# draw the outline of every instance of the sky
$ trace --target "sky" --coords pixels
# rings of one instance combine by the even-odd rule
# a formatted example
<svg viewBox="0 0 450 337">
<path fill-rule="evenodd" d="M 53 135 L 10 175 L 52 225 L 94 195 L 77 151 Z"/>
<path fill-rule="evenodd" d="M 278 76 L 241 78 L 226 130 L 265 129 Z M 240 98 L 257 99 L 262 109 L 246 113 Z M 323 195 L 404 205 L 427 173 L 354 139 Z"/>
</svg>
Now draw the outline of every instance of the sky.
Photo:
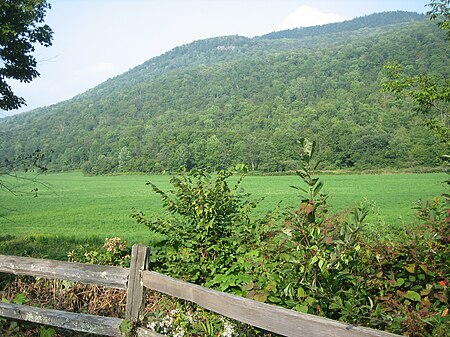
<svg viewBox="0 0 450 337">
<path fill-rule="evenodd" d="M 428 9 L 426 0 L 213 0 L 48 0 L 52 7 L 47 13 L 44 21 L 54 30 L 54 39 L 51 47 L 45 48 L 38 46 L 34 54 L 38 62 L 38 71 L 41 76 L 30 83 L 10 82 L 15 93 L 26 100 L 27 106 L 18 110 L 8 111 L 0 110 L 0 118 L 25 111 L 67 100 L 96 86 L 109 78 L 119 75 L 153 57 L 158 56 L 172 48 L 198 40 L 216 36 L 237 35 L 253 37 L 279 30 L 317 25 L 342 21 L 379 12 L 401 10 L 425 13 Z"/>
</svg>

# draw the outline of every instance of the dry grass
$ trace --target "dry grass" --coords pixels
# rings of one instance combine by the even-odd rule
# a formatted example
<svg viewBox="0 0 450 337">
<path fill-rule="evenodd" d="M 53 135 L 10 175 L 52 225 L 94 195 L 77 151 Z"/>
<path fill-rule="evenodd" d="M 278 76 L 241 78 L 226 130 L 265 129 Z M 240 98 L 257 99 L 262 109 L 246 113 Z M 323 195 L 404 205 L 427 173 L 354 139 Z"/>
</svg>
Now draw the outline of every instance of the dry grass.
<svg viewBox="0 0 450 337">
<path fill-rule="evenodd" d="M 14 302 L 18 300 L 17 294 L 25 295 L 23 304 L 50 309 L 60 310 L 78 313 L 85 313 L 100 316 L 105 316 L 123 318 L 125 317 L 126 298 L 126 291 L 99 286 L 58 280 L 53 280 L 23 276 L 18 276 L 12 281 L 7 283 L 0 295 L 2 299 L 10 302 Z M 157 310 L 159 301 L 163 295 L 153 291 L 147 291 L 145 314 Z M 26 328 L 20 330 L 19 336 L 34 336 L 39 335 L 39 326 L 32 324 L 27 324 Z M 88 336 L 88 334 L 70 332 L 61 330 L 54 336 Z M 2 333 L 0 323 L 0 334 Z"/>
</svg>

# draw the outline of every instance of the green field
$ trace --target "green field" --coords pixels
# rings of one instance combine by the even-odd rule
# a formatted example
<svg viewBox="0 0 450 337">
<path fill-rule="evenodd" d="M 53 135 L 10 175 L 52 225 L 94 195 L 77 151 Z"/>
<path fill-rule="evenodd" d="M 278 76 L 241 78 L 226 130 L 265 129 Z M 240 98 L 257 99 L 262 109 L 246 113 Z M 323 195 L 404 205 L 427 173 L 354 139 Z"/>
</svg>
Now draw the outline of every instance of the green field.
<svg viewBox="0 0 450 337">
<path fill-rule="evenodd" d="M 37 234 L 68 236 L 83 239 L 96 236 L 101 238 L 115 236 L 126 238 L 131 242 L 148 242 L 149 232 L 145 227 L 136 223 L 130 216 L 131 210 L 135 208 L 142 209 L 147 216 L 164 216 L 161 203 L 157 195 L 145 183 L 149 180 L 165 191 L 170 188 L 169 176 L 159 175 L 148 176 L 140 175 L 106 176 L 87 177 L 79 173 L 61 173 L 36 177 L 39 183 L 27 183 L 19 188 L 24 191 L 29 191 L 35 186 L 39 188 L 38 196 L 34 197 L 32 193 L 14 195 L 5 191 L 0 191 L 0 220 L 1 236 L 9 235 L 14 236 Z M 334 212 L 353 207 L 356 203 L 365 200 L 371 201 L 374 211 L 369 219 L 373 230 L 394 228 L 398 230 L 414 223 L 414 202 L 419 199 L 428 199 L 441 194 L 447 189 L 443 182 L 448 176 L 444 173 L 428 173 L 430 174 L 336 175 L 325 175 L 321 176 L 325 184 L 324 190 L 330 194 L 330 203 Z M 263 198 L 255 211 L 255 217 L 273 209 L 281 201 L 281 210 L 298 203 L 297 191 L 288 186 L 302 184 L 298 176 L 249 176 L 244 178 L 242 187 L 256 199 Z"/>
</svg>

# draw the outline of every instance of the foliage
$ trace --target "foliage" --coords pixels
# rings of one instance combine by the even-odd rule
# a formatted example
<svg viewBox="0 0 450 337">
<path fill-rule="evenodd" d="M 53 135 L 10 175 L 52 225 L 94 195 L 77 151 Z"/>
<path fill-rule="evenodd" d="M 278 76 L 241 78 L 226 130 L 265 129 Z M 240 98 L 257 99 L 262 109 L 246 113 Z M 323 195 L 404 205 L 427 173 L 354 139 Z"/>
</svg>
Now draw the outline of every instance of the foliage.
<svg viewBox="0 0 450 337">
<path fill-rule="evenodd" d="M 77 262 L 102 265 L 112 265 L 116 266 L 129 267 L 131 258 L 131 248 L 127 245 L 126 241 L 114 236 L 113 238 L 106 238 L 104 244 L 101 249 L 98 250 L 82 245 L 71 251 L 68 256 L 70 262 Z"/>
<path fill-rule="evenodd" d="M 156 261 L 159 266 L 166 266 L 170 275 L 197 282 L 202 283 L 215 274 L 227 268 L 234 259 L 233 249 L 236 249 L 237 243 L 241 240 L 240 235 L 250 225 L 250 212 L 257 204 L 249 200 L 247 195 L 240 192 L 239 188 L 242 178 L 237 181 L 231 188 L 227 180 L 231 175 L 232 171 L 219 171 L 214 177 L 203 170 L 193 170 L 188 173 L 182 171 L 180 175 L 172 177 L 171 182 L 175 189 L 166 193 L 150 182 L 146 183 L 162 198 L 164 208 L 169 212 L 170 217 L 153 220 L 148 220 L 141 211 L 135 210 L 132 215 L 138 222 L 164 237 L 158 244 L 162 248 L 161 255 L 156 254 Z M 173 269 L 169 266 L 177 266 Z"/>
<path fill-rule="evenodd" d="M 323 184 L 318 177 L 313 177 L 314 172 L 320 163 L 318 160 L 313 166 L 313 157 L 315 156 L 317 145 L 315 141 L 311 141 L 303 137 L 299 142 L 302 149 L 300 157 L 300 169 L 296 171 L 297 175 L 302 179 L 308 190 L 306 190 L 301 187 L 290 186 L 305 193 L 307 193 L 301 197 L 301 210 L 306 216 L 307 223 L 316 223 L 316 215 L 317 211 L 315 199 L 320 196 L 321 200 L 319 204 L 324 205 L 327 195 L 319 194 L 323 186 Z"/>
<path fill-rule="evenodd" d="M 397 333 L 407 333 L 413 336 L 444 336 L 449 334 L 448 299 L 448 288 L 450 276 L 450 269 L 448 263 L 450 256 L 448 229 L 448 207 L 435 207 L 443 201 L 436 199 L 428 203 L 419 203 L 419 216 L 425 221 L 424 225 L 411 232 L 407 241 L 393 245 L 385 242 L 372 246 L 373 257 L 368 261 L 371 269 L 366 286 L 372 293 L 376 294 L 376 306 L 371 315 L 375 325 Z"/>
<path fill-rule="evenodd" d="M 25 104 L 25 100 L 15 95 L 5 80 L 10 79 L 18 80 L 22 82 L 30 82 L 39 75 L 36 69 L 37 62 L 32 54 L 35 50 L 34 44 L 38 43 L 46 47 L 51 46 L 52 36 L 53 32 L 48 25 L 43 24 L 46 11 L 51 8 L 50 4 L 45 0 L 19 0 L 21 1 L 2 0 L 0 3 L 0 22 L 2 23 L 0 29 L 0 58 L 2 61 L 0 68 L 0 109 L 9 110 L 18 108 Z"/>
<path fill-rule="evenodd" d="M 355 324 L 368 326 L 411 336 L 446 336 L 449 332 L 448 300 L 450 248 L 448 199 L 435 199 L 417 204 L 418 215 L 424 224 L 411 229 L 404 241 L 368 240 L 364 234 L 368 209 L 364 203 L 349 211 L 336 214 L 329 212 L 327 194 L 322 192 L 323 181 L 317 176 L 317 143 L 301 138 L 298 150 L 301 164 L 297 174 L 302 183 L 295 190 L 300 191 L 299 206 L 295 209 L 287 209 L 282 218 L 277 210 L 262 219 L 252 219 L 251 212 L 256 204 L 241 189 L 242 177 L 230 188 L 230 181 L 235 181 L 231 171 L 221 171 L 214 175 L 199 170 L 184 171 L 170 180 L 175 189 L 165 192 L 154 184 L 148 183 L 161 198 L 169 216 L 164 219 L 148 220 L 141 211 L 135 211 L 133 215 L 138 222 L 163 235 L 158 245 L 152 250 L 154 257 L 152 268 L 173 276 L 186 279 L 252 299 Z M 3 294 L 8 300 L 27 301 L 78 311 L 115 315 L 123 313 L 125 293 L 120 291 L 80 285 L 65 281 L 30 280 L 21 278 L 5 286 Z M 168 305 L 158 297 L 153 304 L 157 309 L 147 316 L 147 327 L 174 336 L 183 336 L 189 330 L 193 335 L 256 336 L 265 334 L 244 325 L 240 325 L 183 302 Z M 128 266 L 130 249 L 121 238 L 107 238 L 101 248 L 80 247 L 68 254 L 70 261 Z M 13 323 L 1 321 L 1 328 L 8 333 L 17 329 Z M 42 327 L 44 333 L 53 331 Z M 111 303 L 120 304 L 112 308 Z"/>
<path fill-rule="evenodd" d="M 412 76 L 431 70 L 446 76 L 450 72 L 445 34 L 422 16 L 411 13 L 384 14 L 359 18 L 356 26 L 373 24 L 371 28 L 339 31 L 340 23 L 328 26 L 328 33 L 292 39 L 249 38 L 232 36 L 209 39 L 178 47 L 139 66 L 71 100 L 23 114 L 0 120 L 0 158 L 13 158 L 21 153 L 31 153 L 35 148 L 55 150 L 49 170 L 57 171 L 81 170 L 88 175 L 127 172 L 175 172 L 179 167 L 206 168 L 209 172 L 224 170 L 244 162 L 252 172 L 295 172 L 299 162 L 296 140 L 301 137 L 320 139 L 321 163 L 319 169 L 356 169 L 436 167 L 442 164 L 441 155 L 446 153 L 444 147 L 428 128 L 421 124 L 422 118 L 418 113 L 411 115 L 413 102 L 393 102 L 378 88 L 383 74 L 383 66 L 387 61 L 397 59 Z"/>
<path fill-rule="evenodd" d="M 190 260 L 182 259 L 178 255 L 197 256 L 202 249 L 196 242 L 196 234 L 191 232 L 191 239 L 186 238 L 182 249 L 160 250 L 158 269 L 162 272 L 193 280 L 222 291 L 229 292 L 252 299 L 355 324 L 361 324 L 411 336 L 444 335 L 448 332 L 448 284 L 450 275 L 449 262 L 448 204 L 438 199 L 419 205 L 419 218 L 426 220 L 425 225 L 408 232 L 405 240 L 396 242 L 377 237 L 367 240 L 364 234 L 368 209 L 367 204 L 360 204 L 351 211 L 335 214 L 328 213 L 327 195 L 319 192 L 323 184 L 314 172 L 316 165 L 315 152 L 316 144 L 304 138 L 300 143 L 301 168 L 297 173 L 304 184 L 295 188 L 301 192 L 300 203 L 297 209 L 287 210 L 282 223 L 276 213 L 258 221 L 251 221 L 246 224 L 246 231 L 237 223 L 226 235 L 234 239 L 221 241 L 220 249 L 228 254 L 228 259 L 219 258 L 213 261 L 205 259 Z M 178 189 L 172 192 L 176 198 L 155 188 L 165 201 L 165 207 L 177 214 L 183 213 L 183 224 L 201 223 L 208 218 L 208 213 L 192 211 L 200 208 L 199 199 L 192 199 L 193 191 L 205 191 L 206 187 L 200 189 L 196 180 L 176 178 Z M 173 323 L 174 334 L 190 321 L 180 311 L 165 313 L 150 325 L 157 331 L 164 332 L 167 327 L 166 321 Z M 158 224 L 173 238 L 179 235 L 176 231 L 187 231 L 181 226 L 168 222 Z M 224 200 L 216 194 L 229 194 L 229 189 L 219 189 L 214 191 L 215 199 Z M 154 229 L 139 212 L 135 218 Z M 202 267 L 207 272 L 200 278 Z M 244 240 L 237 240 L 236 236 L 242 236 Z M 189 251 L 191 244 L 197 248 Z M 207 178 L 206 186 L 212 185 Z"/>
<path fill-rule="evenodd" d="M 18 332 L 20 328 L 17 321 L 9 321 L 3 318 L 0 318 L 0 332 L 3 334 L 1 335 L 6 337 L 13 336 L 17 336 Z"/>
<path fill-rule="evenodd" d="M 120 327 L 120 329 L 122 336 L 127 337 L 131 336 L 131 333 L 133 329 L 133 323 L 125 319 L 121 324 Z"/>
<path fill-rule="evenodd" d="M 157 310 L 149 312 L 145 319 L 146 328 L 159 333 L 169 336 L 177 337 L 200 336 L 247 337 L 262 336 L 273 337 L 275 334 L 268 333 L 239 322 L 235 321 L 206 310 L 189 302 L 180 300 L 176 301 L 163 296 L 158 303 Z"/>
<path fill-rule="evenodd" d="M 77 312 L 85 312 L 96 315 L 115 317 L 124 317 L 126 293 L 120 290 L 81 284 L 68 281 L 48 280 L 42 278 L 18 277 L 2 288 L 2 301 L 31 305 L 44 305 L 48 308 Z M 232 321 L 184 301 L 174 299 L 152 291 L 147 291 L 147 301 L 146 316 L 143 324 L 154 331 L 164 332 L 168 336 L 214 336 L 219 334 L 226 337 L 239 336 L 247 337 L 260 336 L 273 336 L 241 323 Z M 128 252 L 132 249 L 122 240 L 118 238 L 108 238 L 101 249 L 94 249 L 90 250 L 82 245 L 68 254 L 70 261 L 90 263 L 93 256 L 99 256 L 95 263 L 105 263 L 109 265 L 124 265 L 123 261 L 128 261 L 128 256 L 122 253 L 122 257 L 116 255 L 117 259 L 104 258 L 105 252 Z M 27 323 L 18 323 L 14 321 L 0 319 L 0 332 L 6 336 L 28 336 L 40 334 L 44 336 L 50 335 L 64 336 L 68 335 L 73 336 L 84 335 L 69 331 L 65 332 L 58 329 L 57 334 L 54 329 Z M 123 334 L 127 336 L 135 326 L 126 320 L 119 326 Z"/>
<path fill-rule="evenodd" d="M 450 37 L 450 1 L 448 0 L 433 0 L 427 5 L 431 7 L 431 10 L 426 14 L 430 15 L 430 19 L 433 20 L 439 19 L 443 19 L 438 23 L 441 28 L 441 29 L 446 30 L 449 35 L 449 39 Z"/>
<path fill-rule="evenodd" d="M 412 227 L 407 238 L 402 242 L 375 240 L 367 242 L 364 233 L 367 211 L 367 207 L 363 204 L 348 212 L 330 215 L 326 199 L 319 194 L 314 197 L 314 219 L 308 218 L 309 209 L 302 207 L 304 197 L 300 196 L 298 209 L 288 209 L 282 219 L 275 212 L 263 219 L 244 221 L 246 231 L 240 226 L 233 226 L 230 231 L 231 241 L 221 240 L 222 248 L 231 256 L 226 260 L 222 258 L 195 260 L 210 268 L 198 280 L 213 288 L 300 311 L 411 336 L 446 336 L 449 332 L 448 298 L 450 249 L 447 200 L 439 198 L 417 204 L 418 217 L 424 221 L 423 226 Z M 25 295 L 16 297 L 18 301 L 29 300 L 38 303 L 47 303 L 61 308 L 107 315 L 121 315 L 124 308 L 124 294 L 117 291 L 108 292 L 96 287 L 76 285 L 71 282 L 38 280 L 32 282 L 20 279 L 6 287 L 3 294 L 12 300 L 17 293 Z M 193 305 L 183 302 L 168 302 L 159 295 L 150 294 L 146 327 L 178 337 L 188 329 L 192 335 L 211 336 L 226 333 L 237 336 L 266 336 L 263 332 L 226 320 Z M 208 200 L 234 200 L 240 205 L 248 203 L 249 197 L 241 191 L 235 195 L 239 187 L 227 188 L 223 181 L 235 180 L 231 177 L 203 175 L 195 177 L 185 173 L 186 177 L 175 177 L 184 189 L 176 188 L 171 192 L 162 192 L 168 203 L 173 202 L 173 219 L 185 224 L 202 223 L 195 207 L 181 216 L 180 209 L 189 210 L 187 199 L 198 206 L 206 204 L 186 197 L 198 192 L 213 191 L 217 197 Z M 130 249 L 122 239 L 106 239 L 104 247 L 92 249 L 81 247 L 70 253 L 71 261 L 126 265 Z M 173 257 L 176 253 L 170 246 L 167 252 L 156 246 L 151 252 L 158 255 L 151 268 L 179 277 L 203 272 L 203 267 Z M 300 149 L 303 160 L 304 179 L 299 175 L 307 192 L 316 176 L 312 170 L 316 162 L 314 156 L 307 156 L 312 142 L 304 140 Z M 197 179 L 202 179 L 207 187 L 197 187 Z M 200 251 L 191 249 L 190 254 L 201 257 Z M 7 322 L 1 329 L 16 329 Z M 214 207 L 222 210 L 217 201 Z M 119 304 L 115 310 L 111 303 Z M 243 208 L 233 208 L 239 213 Z"/>
<path fill-rule="evenodd" d="M 325 315 L 331 318 L 337 318 L 352 322 L 362 312 L 354 309 L 366 303 L 353 303 L 351 308 L 344 308 L 333 302 L 356 300 L 354 291 L 342 291 L 342 288 L 357 289 L 360 279 L 352 276 L 359 271 L 358 261 L 361 248 L 361 230 L 367 212 L 364 207 L 353 210 L 351 220 L 347 221 L 344 216 L 329 217 L 326 203 L 327 195 L 318 193 L 322 184 L 317 177 L 313 178 L 315 143 L 303 138 L 300 143 L 302 156 L 302 167 L 298 174 L 308 188 L 298 208 L 287 213 L 282 228 L 271 225 L 269 230 L 256 242 L 257 246 L 241 249 L 243 253 L 231 272 L 251 277 L 241 286 L 241 294 L 259 301 L 266 301 L 304 312 Z M 227 275 L 229 279 L 233 275 Z"/>
<path fill-rule="evenodd" d="M 42 337 L 52 337 L 56 335 L 56 330 L 52 328 L 48 328 L 41 326 L 39 332 L 39 336 Z"/>
<path fill-rule="evenodd" d="M 415 102 L 417 110 L 424 114 L 427 119 L 428 126 L 436 132 L 442 142 L 448 144 L 450 136 L 449 134 L 450 102 L 450 80 L 446 72 L 435 71 L 435 69 L 430 69 L 428 74 L 411 75 L 407 73 L 399 63 L 389 63 L 385 65 L 385 72 L 387 76 L 387 80 L 383 83 L 383 89 L 388 92 L 392 92 L 399 98 L 409 97 Z M 428 5 L 432 9 L 426 14 L 430 15 L 431 20 L 443 20 L 438 23 L 442 30 L 447 30 L 450 38 L 450 9 L 448 0 L 434 0 Z"/>
<path fill-rule="evenodd" d="M 449 108 L 450 96 L 450 80 L 436 76 L 425 74 L 412 76 L 407 74 L 402 66 L 397 63 L 389 63 L 385 65 L 385 72 L 388 80 L 383 83 L 383 90 L 394 93 L 398 100 L 405 96 L 411 98 L 417 105 L 417 110 L 424 114 L 427 120 L 427 125 L 433 129 L 439 137 L 442 142 L 448 143 L 450 139 L 449 130 L 449 123 L 450 112 Z"/>
<path fill-rule="evenodd" d="M 335 24 L 327 24 L 309 27 L 294 28 L 277 32 L 274 32 L 261 36 L 261 38 L 270 39 L 278 39 L 283 38 L 296 39 L 313 36 L 335 33 L 339 33 L 358 30 L 363 28 L 372 27 L 377 27 L 383 24 L 389 24 L 402 22 L 406 22 L 412 20 L 419 20 L 423 19 L 423 15 L 416 13 L 401 11 L 396 11 L 394 12 L 377 13 L 364 17 L 360 17 Z"/>
<path fill-rule="evenodd" d="M 392 246 L 387 246 L 383 243 L 373 249 L 380 268 L 373 271 L 374 285 L 379 289 L 378 302 L 375 312 L 375 316 L 381 317 L 381 321 L 390 319 L 389 330 L 399 333 L 406 331 L 411 335 L 423 336 L 446 335 L 450 334 L 448 310 L 448 289 L 450 274 L 448 262 L 450 258 L 449 239 L 449 199 L 446 193 L 444 201 L 438 198 L 428 201 L 419 201 L 416 207 L 419 218 L 425 222 L 423 227 L 415 230 L 408 241 Z M 398 95 L 410 98 L 416 103 L 416 109 L 427 116 L 427 123 L 438 135 L 441 141 L 447 145 L 449 140 L 449 116 L 450 84 L 447 73 L 439 76 L 424 74 L 413 76 L 407 75 L 399 64 L 389 64 L 385 67 L 389 79 L 384 85 L 386 90 Z M 434 0 L 429 4 L 432 8 L 429 14 L 432 20 L 442 19 L 439 26 L 450 34 L 449 25 L 449 0 Z M 375 266 L 377 262 L 373 261 L 370 266 Z"/>
</svg>

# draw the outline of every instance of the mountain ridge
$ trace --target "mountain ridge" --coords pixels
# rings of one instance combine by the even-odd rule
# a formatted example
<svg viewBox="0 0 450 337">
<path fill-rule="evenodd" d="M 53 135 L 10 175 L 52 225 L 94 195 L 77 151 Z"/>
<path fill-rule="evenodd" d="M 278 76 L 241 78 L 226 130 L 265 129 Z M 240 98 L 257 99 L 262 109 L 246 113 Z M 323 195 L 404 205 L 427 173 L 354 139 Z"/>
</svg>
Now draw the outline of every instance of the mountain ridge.
<svg viewBox="0 0 450 337">
<path fill-rule="evenodd" d="M 272 40 L 275 38 L 267 38 L 271 33 L 257 37 L 251 38 L 237 35 L 221 36 L 198 40 L 176 47 L 158 56 L 152 58 L 122 74 L 115 77 L 119 77 L 129 73 L 132 74 L 143 68 L 148 70 L 157 67 L 156 75 L 161 73 L 165 70 L 172 70 L 177 68 L 177 65 L 172 65 L 173 68 L 170 67 L 170 60 L 177 58 L 179 59 L 186 54 L 192 63 L 192 56 L 188 53 L 194 47 L 199 54 L 203 52 L 210 52 L 212 48 L 227 47 L 237 47 L 230 50 L 234 51 L 246 48 L 242 52 L 248 52 L 248 49 L 254 47 L 258 42 L 254 40 Z M 345 29 L 338 29 L 332 33 L 342 33 L 348 30 L 348 24 L 354 22 L 358 22 L 359 28 L 350 30 L 354 32 L 359 29 L 367 27 L 361 25 L 361 21 L 370 20 L 370 27 L 384 27 L 388 25 L 424 20 L 425 15 L 412 12 L 400 11 L 393 12 L 376 13 L 341 22 L 311 27 L 299 28 L 292 30 L 284 30 L 276 33 L 295 31 L 307 31 L 318 28 L 320 29 L 325 28 L 328 33 L 335 27 L 342 27 Z M 313 34 L 308 34 L 294 39 L 297 40 L 314 36 Z M 388 17 L 381 21 L 381 25 L 376 26 L 377 19 L 385 17 L 386 14 Z M 399 21 L 395 23 L 395 15 L 401 15 Z M 297 48 L 299 44 L 294 44 L 293 48 Z M 161 59 L 166 59 L 166 62 L 160 62 Z M 323 30 L 320 35 L 324 34 Z M 278 45 L 277 49 L 281 48 Z"/>
<path fill-rule="evenodd" d="M 159 172 L 185 167 L 205 167 L 215 170 L 232 166 L 237 163 L 245 163 L 252 169 L 266 172 L 296 169 L 298 157 L 296 140 L 304 136 L 316 138 L 320 144 L 324 168 L 410 167 L 439 165 L 442 148 L 436 138 L 424 127 L 408 102 L 398 103 L 390 100 L 379 90 L 385 61 L 399 59 L 410 71 L 437 71 L 448 76 L 450 72 L 444 35 L 432 22 L 412 20 L 373 28 L 363 28 L 349 33 L 343 32 L 292 39 L 267 39 L 232 36 L 201 40 L 175 48 L 136 67 L 70 100 L 0 121 L 0 135 L 8 135 L 0 145 L 0 156 L 11 159 L 21 152 L 31 152 L 38 148 L 53 151 L 54 159 L 49 168 L 56 171 L 79 169 L 92 174 L 132 171 Z"/>
<path fill-rule="evenodd" d="M 315 26 L 283 30 L 266 34 L 252 38 L 237 35 L 221 36 L 198 40 L 175 47 L 168 51 L 158 56 L 151 58 L 123 73 L 106 80 L 98 85 L 62 102 L 69 101 L 75 99 L 100 87 L 106 83 L 121 77 L 127 74 L 132 74 L 143 68 L 150 69 L 155 66 L 159 72 L 172 68 L 167 64 L 173 59 L 189 53 L 189 49 L 193 47 L 199 50 L 198 47 L 205 46 L 206 42 L 206 51 L 210 51 L 210 42 L 217 47 L 228 42 L 238 43 L 238 45 L 247 44 L 253 47 L 257 42 L 254 40 L 274 40 L 273 33 L 282 34 L 297 32 L 309 32 L 301 37 L 297 36 L 292 40 L 297 40 L 301 38 L 308 38 L 317 34 L 316 29 L 319 29 L 321 35 L 326 32 L 331 33 L 334 27 L 343 27 L 344 29 L 339 29 L 333 33 L 340 33 L 344 32 L 348 24 L 354 22 L 358 22 L 358 29 L 351 29 L 353 31 L 368 27 L 361 25 L 361 22 L 369 19 L 372 22 L 370 27 L 383 27 L 388 25 L 399 24 L 407 22 L 422 21 L 426 16 L 418 13 L 405 11 L 394 11 L 392 12 L 374 13 L 341 22 Z M 386 14 L 388 19 L 383 20 L 379 26 L 375 26 L 376 18 L 383 18 Z M 395 20 L 396 13 L 401 15 L 397 23 Z M 166 63 L 158 61 L 162 59 L 167 59 Z M 40 107 L 34 110 L 44 109 L 47 107 Z M 283 35 L 282 39 L 290 39 Z M 295 43 L 293 48 L 299 47 Z M 50 106 L 61 103 L 59 102 Z M 7 116 L 6 118 L 13 116 Z M 191 60 L 190 54 L 189 59 Z"/>
<path fill-rule="evenodd" d="M 354 31 L 363 28 L 371 28 L 407 22 L 420 21 L 426 18 L 426 15 L 407 11 L 391 11 L 387 12 L 375 13 L 340 22 L 314 26 L 310 27 L 302 27 L 283 30 L 262 35 L 258 38 L 268 39 L 291 38 L 296 39 L 308 36 L 313 36 L 325 34 L 329 34 L 331 32 L 345 32 Z"/>
</svg>

